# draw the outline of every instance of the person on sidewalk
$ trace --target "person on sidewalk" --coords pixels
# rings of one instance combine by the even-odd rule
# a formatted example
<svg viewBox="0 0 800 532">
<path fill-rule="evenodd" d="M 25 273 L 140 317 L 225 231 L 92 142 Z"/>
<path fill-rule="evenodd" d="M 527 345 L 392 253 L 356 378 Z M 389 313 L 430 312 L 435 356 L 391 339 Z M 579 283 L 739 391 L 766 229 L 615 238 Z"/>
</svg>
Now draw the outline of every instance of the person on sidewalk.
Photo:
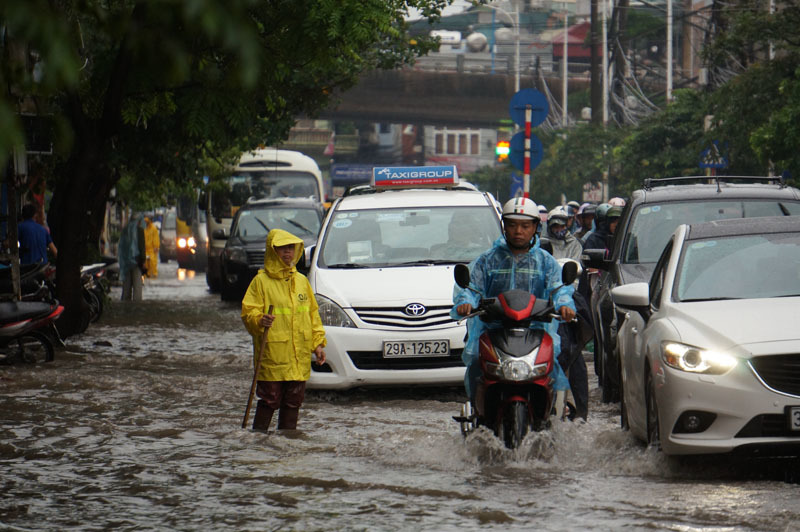
<svg viewBox="0 0 800 532">
<path fill-rule="evenodd" d="M 255 365 L 262 334 L 268 334 L 258 369 L 256 394 L 259 398 L 252 429 L 267 432 L 275 410 L 279 410 L 278 429 L 296 429 L 300 408 L 304 399 L 305 385 L 310 376 L 311 354 L 315 354 L 315 361 L 319 366 L 325 363 L 325 332 L 318 310 L 318 306 L 308 279 L 296 270 L 296 265 L 304 252 L 303 241 L 289 232 L 275 228 L 267 234 L 264 268 L 259 270 L 251 282 L 242 301 L 241 317 L 246 328 L 253 338 Z M 273 314 L 267 313 L 272 304 Z"/>
<path fill-rule="evenodd" d="M 158 227 L 153 223 L 153 214 L 148 214 L 145 218 L 146 226 L 144 230 L 145 249 L 146 259 L 145 265 L 146 271 L 147 278 L 158 278 L 159 249 L 160 243 L 160 237 Z"/>
<path fill-rule="evenodd" d="M 122 284 L 122 301 L 130 300 L 137 301 L 142 301 L 142 288 L 143 284 L 142 277 L 146 271 L 145 264 L 145 250 L 144 229 L 145 225 L 143 213 L 135 213 L 123 229 L 120 237 L 118 251 L 118 259 Z"/>
<path fill-rule="evenodd" d="M 46 227 L 34 220 L 37 210 L 36 205 L 30 203 L 23 206 L 21 214 L 23 219 L 18 225 L 19 256 L 21 265 L 41 263 L 48 263 L 48 250 L 55 259 L 57 255 L 57 250 L 49 232 Z"/>
</svg>

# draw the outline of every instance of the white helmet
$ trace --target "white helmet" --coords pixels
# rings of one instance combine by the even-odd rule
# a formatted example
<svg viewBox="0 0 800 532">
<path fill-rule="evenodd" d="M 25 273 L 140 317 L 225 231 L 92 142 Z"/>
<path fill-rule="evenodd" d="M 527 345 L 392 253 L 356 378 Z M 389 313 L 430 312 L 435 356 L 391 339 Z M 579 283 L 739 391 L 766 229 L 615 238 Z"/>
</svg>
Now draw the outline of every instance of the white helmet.
<svg viewBox="0 0 800 532">
<path fill-rule="evenodd" d="M 569 215 L 566 209 L 562 206 L 558 206 L 551 210 L 548 214 L 548 225 L 552 225 L 554 223 L 558 223 L 564 225 L 566 225 L 569 218 Z"/>
<path fill-rule="evenodd" d="M 539 209 L 536 203 L 532 199 L 521 197 L 509 199 L 504 205 L 502 211 L 502 218 L 528 220 L 540 221 L 539 213 Z"/>
<path fill-rule="evenodd" d="M 626 200 L 620 197 L 614 197 L 609 200 L 608 203 L 613 206 L 624 207 L 626 206 Z"/>
</svg>

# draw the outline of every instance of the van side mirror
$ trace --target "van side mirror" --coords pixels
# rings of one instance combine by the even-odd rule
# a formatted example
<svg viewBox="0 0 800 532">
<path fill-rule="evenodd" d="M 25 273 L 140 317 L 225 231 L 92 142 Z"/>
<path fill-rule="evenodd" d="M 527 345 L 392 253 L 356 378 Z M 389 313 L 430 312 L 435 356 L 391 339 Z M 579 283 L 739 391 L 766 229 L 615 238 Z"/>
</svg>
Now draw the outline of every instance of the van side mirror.
<svg viewBox="0 0 800 532">
<path fill-rule="evenodd" d="M 462 288 L 468 288 L 470 281 L 470 275 L 469 268 L 464 264 L 456 264 L 454 270 L 454 275 L 455 281 L 458 286 Z"/>
<path fill-rule="evenodd" d="M 589 268 L 607 271 L 609 270 L 612 262 L 607 257 L 606 249 L 586 249 L 582 252 L 581 261 L 584 267 L 585 268 Z"/>
<path fill-rule="evenodd" d="M 212 231 L 212 238 L 216 240 L 227 240 L 228 236 L 226 230 L 223 228 L 219 228 Z"/>
</svg>

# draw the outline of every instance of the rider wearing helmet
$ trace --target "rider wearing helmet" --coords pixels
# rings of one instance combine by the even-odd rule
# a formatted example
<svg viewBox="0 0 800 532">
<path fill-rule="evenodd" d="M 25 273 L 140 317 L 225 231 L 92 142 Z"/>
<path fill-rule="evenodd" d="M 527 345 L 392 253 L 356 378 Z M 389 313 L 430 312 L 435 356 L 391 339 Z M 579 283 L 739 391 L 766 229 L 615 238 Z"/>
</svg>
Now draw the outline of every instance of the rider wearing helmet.
<svg viewBox="0 0 800 532">
<path fill-rule="evenodd" d="M 589 203 L 583 203 L 579 209 L 576 216 L 580 228 L 576 233 L 576 237 L 581 240 L 591 231 L 595 213 L 596 205 Z"/>
<path fill-rule="evenodd" d="M 619 218 L 622 212 L 622 208 L 618 206 L 613 206 L 608 203 L 603 203 L 597 207 L 595 217 L 595 225 L 596 229 L 587 236 L 584 242 L 584 249 L 603 249 L 610 250 L 613 246 L 613 235 Z"/>
<path fill-rule="evenodd" d="M 575 218 L 581 205 L 576 201 L 573 200 L 568 202 L 565 208 L 567 212 L 568 216 L 568 220 L 567 227 L 572 234 L 576 233 L 578 229 L 578 224 L 575 223 Z"/>
<path fill-rule="evenodd" d="M 556 259 L 567 258 L 579 261 L 583 247 L 580 242 L 571 234 L 568 228 L 569 216 L 567 210 L 560 206 L 553 209 L 548 213 L 547 230 L 542 237 L 542 246 L 547 241 L 550 245 L 551 249 L 551 253 Z"/>
<path fill-rule="evenodd" d="M 494 242 L 492 247 L 483 253 L 470 264 L 471 279 L 470 286 L 476 291 L 458 288 L 454 294 L 454 308 L 450 315 L 456 318 L 468 315 L 478 304 L 481 297 L 490 298 L 512 288 L 527 290 L 536 297 L 548 299 L 552 295 L 555 309 L 565 321 L 570 321 L 575 315 L 575 307 L 572 297 L 573 287 L 566 287 L 555 292 L 561 285 L 561 267 L 551 255 L 541 249 L 535 235 L 540 222 L 538 205 L 528 198 L 512 198 L 502 207 L 503 235 Z M 500 324 L 488 324 L 477 318 L 470 318 L 468 325 L 468 340 L 461 357 L 466 366 L 465 385 L 468 398 L 474 402 L 474 392 L 481 370 L 478 361 L 478 341 L 482 332 L 490 327 L 496 327 Z M 552 339 L 555 355 L 559 354 L 560 342 L 556 323 L 531 322 L 530 328 L 547 330 Z M 554 390 L 566 390 L 570 386 L 557 363 L 554 367 Z"/>
</svg>

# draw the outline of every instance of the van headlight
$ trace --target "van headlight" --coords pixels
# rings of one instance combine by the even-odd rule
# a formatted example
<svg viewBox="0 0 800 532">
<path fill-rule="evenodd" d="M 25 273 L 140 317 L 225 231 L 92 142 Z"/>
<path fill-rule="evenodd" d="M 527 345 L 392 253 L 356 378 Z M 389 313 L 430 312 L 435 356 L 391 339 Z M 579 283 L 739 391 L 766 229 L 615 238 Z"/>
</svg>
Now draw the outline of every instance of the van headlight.
<svg viewBox="0 0 800 532">
<path fill-rule="evenodd" d="M 662 359 L 670 367 L 687 372 L 717 375 L 723 374 L 737 365 L 737 359 L 729 354 L 717 351 L 701 349 L 696 347 L 676 342 L 663 342 L 661 346 Z"/>
<path fill-rule="evenodd" d="M 314 294 L 319 307 L 319 313 L 323 326 L 329 326 L 355 328 L 356 326 L 353 322 L 340 306 L 328 298 L 319 294 Z"/>
</svg>

